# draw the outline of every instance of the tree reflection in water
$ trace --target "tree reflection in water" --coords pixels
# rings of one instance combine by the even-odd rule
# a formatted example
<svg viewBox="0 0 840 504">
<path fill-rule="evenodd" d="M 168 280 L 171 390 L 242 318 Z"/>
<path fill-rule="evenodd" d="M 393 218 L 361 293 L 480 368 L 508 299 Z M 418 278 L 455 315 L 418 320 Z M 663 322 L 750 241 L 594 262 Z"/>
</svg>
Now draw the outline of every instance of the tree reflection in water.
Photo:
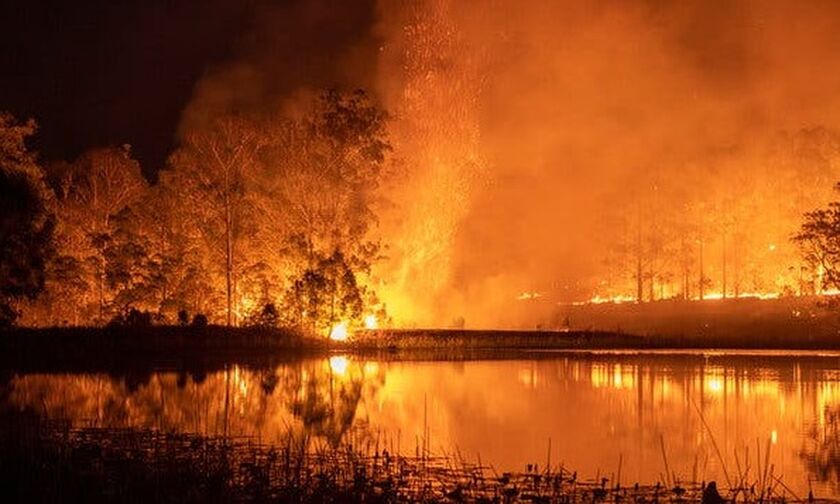
<svg viewBox="0 0 840 504">
<path fill-rule="evenodd" d="M 111 428 L 151 428 L 164 431 L 233 436 L 256 436 L 269 442 L 290 435 L 319 438 L 336 445 L 354 424 L 365 424 L 365 411 L 384 382 L 384 373 L 377 365 L 342 356 L 335 356 L 330 359 L 303 361 L 270 369 L 247 369 L 236 366 L 210 373 L 192 370 L 188 372 L 132 373 L 122 377 L 102 375 L 22 375 L 9 378 L 5 402 L 19 409 L 31 409 L 49 418 L 68 420 L 75 425 Z"/>
<path fill-rule="evenodd" d="M 396 451 L 432 438 L 432 446 L 479 455 L 503 470 L 517 470 L 534 461 L 534 453 L 545 453 L 546 438 L 552 438 L 552 459 L 563 460 L 582 474 L 595 475 L 621 456 L 629 478 L 646 483 L 661 477 L 662 436 L 668 449 L 669 464 L 681 476 L 699 470 L 701 478 L 723 480 L 710 439 L 711 430 L 729 467 L 742 463 L 757 440 L 766 455 L 760 460 L 800 496 L 808 495 L 809 480 L 816 496 L 840 496 L 840 362 L 837 357 L 745 356 L 565 356 L 531 361 L 503 360 L 464 362 L 367 362 L 355 356 L 296 361 L 275 367 L 238 367 L 210 370 L 187 368 L 182 372 L 135 372 L 118 377 L 101 374 L 9 374 L 5 391 L 0 387 L 0 401 L 19 411 L 28 409 L 53 419 L 69 419 L 77 427 L 129 428 L 225 437 L 251 436 L 262 445 L 282 446 L 291 442 L 316 449 L 345 440 L 359 447 L 381 440 L 380 446 L 396 445 Z M 697 404 L 710 428 L 705 427 L 692 403 Z M 767 439 L 774 445 L 765 452 Z"/>
<path fill-rule="evenodd" d="M 816 422 L 809 430 L 806 445 L 803 449 L 802 456 L 808 471 L 817 481 L 830 484 L 836 489 L 840 489 L 840 405 L 825 406 L 822 422 Z"/>
<path fill-rule="evenodd" d="M 352 361 L 342 355 L 330 358 L 327 364 L 321 363 L 295 375 L 299 380 L 292 383 L 293 387 L 284 394 L 292 398 L 289 404 L 292 414 L 301 420 L 307 433 L 324 438 L 336 446 L 352 425 L 356 415 L 357 407 L 362 397 L 362 389 L 366 382 L 364 374 L 364 366 Z"/>
</svg>

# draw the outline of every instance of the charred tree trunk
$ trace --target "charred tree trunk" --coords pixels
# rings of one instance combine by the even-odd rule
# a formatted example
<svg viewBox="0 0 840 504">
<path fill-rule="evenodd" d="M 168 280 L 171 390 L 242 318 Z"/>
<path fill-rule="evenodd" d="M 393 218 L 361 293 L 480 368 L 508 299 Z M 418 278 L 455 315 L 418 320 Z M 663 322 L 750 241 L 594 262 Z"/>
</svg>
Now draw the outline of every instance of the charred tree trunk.
<svg viewBox="0 0 840 504">
<path fill-rule="evenodd" d="M 226 251 L 226 265 L 225 269 L 226 283 L 226 325 L 231 327 L 232 323 L 233 279 L 233 250 L 230 207 L 226 205 L 225 229 Z"/>
<path fill-rule="evenodd" d="M 648 272 L 648 278 L 649 283 L 648 286 L 648 301 L 652 303 L 655 299 L 655 274 L 653 268 L 651 267 Z"/>
<path fill-rule="evenodd" d="M 686 301 L 689 297 L 689 273 L 687 247 L 684 235 L 680 235 L 681 264 L 682 270 L 682 299 Z"/>
<path fill-rule="evenodd" d="M 233 251 L 233 218 L 231 204 L 231 184 L 229 170 L 226 168 L 224 178 L 224 202 L 225 250 L 225 272 L 226 294 L 226 324 L 228 327 L 232 326 L 233 290 L 233 268 L 234 262 Z"/>
<path fill-rule="evenodd" d="M 636 280 L 637 286 L 636 299 L 638 303 L 642 303 L 643 291 L 643 271 L 642 248 L 642 223 L 641 204 L 639 204 L 637 208 L 637 226 L 636 249 L 636 257 L 637 261 L 636 266 Z"/>
<path fill-rule="evenodd" d="M 643 300 L 643 281 L 642 264 L 641 255 L 638 255 L 637 260 L 636 276 L 637 286 L 636 300 L 640 304 Z"/>
<path fill-rule="evenodd" d="M 722 298 L 726 300 L 727 294 L 727 262 L 726 235 L 724 232 L 722 235 Z"/>
<path fill-rule="evenodd" d="M 703 301 L 705 293 L 705 287 L 704 264 L 704 245 L 702 237 L 699 242 L 699 300 Z"/>
<path fill-rule="evenodd" d="M 104 265 L 100 264 L 97 269 L 97 279 L 98 301 L 98 313 L 99 323 L 102 324 L 104 323 L 103 317 L 104 305 Z"/>
<path fill-rule="evenodd" d="M 740 265 L 739 234 L 735 234 L 735 241 L 733 245 L 733 253 L 734 283 L 734 295 L 737 299 L 740 295 L 740 276 L 741 274 L 740 269 Z"/>
</svg>

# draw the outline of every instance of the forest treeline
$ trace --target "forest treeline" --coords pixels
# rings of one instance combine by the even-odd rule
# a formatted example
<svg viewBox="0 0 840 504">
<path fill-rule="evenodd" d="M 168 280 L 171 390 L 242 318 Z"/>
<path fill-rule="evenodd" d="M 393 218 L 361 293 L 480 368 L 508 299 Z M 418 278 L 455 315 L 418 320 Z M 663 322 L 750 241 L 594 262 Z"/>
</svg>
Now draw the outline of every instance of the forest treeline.
<svg viewBox="0 0 840 504">
<path fill-rule="evenodd" d="M 198 315 L 197 323 L 288 325 L 323 333 L 340 320 L 354 325 L 371 316 L 386 317 L 371 285 L 371 266 L 382 254 L 380 239 L 374 233 L 382 183 L 393 164 L 386 126 L 388 115 L 362 91 L 347 92 L 331 90 L 312 97 L 294 112 L 257 115 L 227 115 L 186 133 L 153 184 L 145 179 L 129 145 L 92 149 L 74 161 L 40 164 L 37 154 L 27 148 L 27 142 L 36 132 L 36 123 L 0 114 L 0 197 L 2 249 L 0 307 L 4 323 L 34 326 L 97 325 L 112 323 L 189 323 Z"/>
<path fill-rule="evenodd" d="M 326 335 L 339 324 L 346 329 L 372 322 L 387 323 L 388 314 L 375 289 L 385 282 L 374 274 L 374 267 L 385 255 L 386 246 L 377 225 L 383 211 L 394 206 L 383 189 L 406 171 L 400 159 L 412 153 L 395 153 L 389 133 L 389 115 L 363 92 L 328 90 L 301 100 L 293 110 L 225 115 L 184 132 L 176 149 L 154 181 L 147 180 L 129 145 L 91 149 L 71 162 L 43 162 L 27 145 L 37 132 L 35 122 L 0 113 L 0 325 L 51 326 L 93 326 L 110 324 L 178 324 L 267 325 L 299 328 Z M 612 202 L 600 217 L 606 257 L 591 286 L 595 296 L 643 301 L 752 295 L 819 294 L 840 287 L 840 202 L 834 202 L 840 140 L 830 129 L 816 127 L 778 135 L 762 149 L 717 153 L 684 168 L 681 178 L 647 169 L 606 197 Z M 430 226 L 441 221 L 449 228 L 451 213 L 424 214 Z M 419 254 L 431 272 L 443 262 Z M 552 216 L 546 215 L 544 225 L 552 226 Z"/>
<path fill-rule="evenodd" d="M 671 299 L 695 300 L 747 296 L 787 296 L 824 294 L 840 287 L 840 207 L 836 183 L 840 175 L 840 136 L 830 128 L 815 126 L 792 131 L 781 131 L 760 140 L 738 144 L 682 165 L 679 176 L 660 168 L 641 170 L 608 197 L 613 203 L 600 231 L 607 245 L 599 272 L 597 298 L 642 302 Z"/>
</svg>

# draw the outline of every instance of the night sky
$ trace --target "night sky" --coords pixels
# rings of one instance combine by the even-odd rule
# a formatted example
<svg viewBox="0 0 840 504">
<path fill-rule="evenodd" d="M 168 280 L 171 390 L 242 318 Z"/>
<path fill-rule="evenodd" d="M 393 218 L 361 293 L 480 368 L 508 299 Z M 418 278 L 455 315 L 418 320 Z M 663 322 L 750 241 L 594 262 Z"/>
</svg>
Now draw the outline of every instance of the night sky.
<svg viewBox="0 0 840 504">
<path fill-rule="evenodd" d="M 41 127 L 33 144 L 44 160 L 72 159 L 88 148 L 95 146 L 130 143 L 149 176 L 161 167 L 173 144 L 180 115 L 191 96 L 195 83 L 213 65 L 230 58 L 243 34 L 251 24 L 254 13 L 252 2 L 233 2 L 214 0 L 165 1 L 161 0 L 87 0 L 80 2 L 13 1 L 0 2 L 0 110 L 10 111 L 19 118 L 34 117 Z"/>
<path fill-rule="evenodd" d="M 378 43 L 371 33 L 376 21 L 376 1 L 370 0 L 347 2 L 336 0 L 88 0 L 81 2 L 11 1 L 0 3 L 0 110 L 10 111 L 20 119 L 34 117 L 41 127 L 31 146 L 39 151 L 43 161 L 72 160 L 87 148 L 130 143 L 147 176 L 153 180 L 177 141 L 179 125 L 204 120 L 210 114 L 264 107 L 302 89 L 341 86 L 366 87 L 374 75 Z"/>
</svg>

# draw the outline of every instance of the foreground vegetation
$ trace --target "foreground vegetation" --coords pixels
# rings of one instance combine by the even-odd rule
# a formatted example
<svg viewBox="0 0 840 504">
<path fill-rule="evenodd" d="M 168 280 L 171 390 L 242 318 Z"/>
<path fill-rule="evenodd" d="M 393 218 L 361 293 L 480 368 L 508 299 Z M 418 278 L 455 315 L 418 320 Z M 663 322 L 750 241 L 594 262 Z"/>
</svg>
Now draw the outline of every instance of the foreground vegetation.
<svg viewBox="0 0 840 504">
<path fill-rule="evenodd" d="M 64 423 L 43 421 L 35 412 L 0 412 L 0 483 L 10 501 L 139 502 L 554 502 L 558 503 L 611 502 L 723 502 L 718 491 L 730 501 L 768 503 L 802 501 L 770 470 L 752 482 L 744 473 L 730 489 L 717 488 L 714 482 L 687 482 L 670 475 L 649 484 L 622 481 L 620 461 L 617 473 L 591 481 L 560 465 L 531 463 L 520 472 L 499 474 L 491 467 L 466 461 L 458 452 L 434 456 L 421 444 L 406 450 L 382 440 L 361 437 L 333 445 L 291 435 L 269 446 L 259 440 L 166 433 L 150 430 L 87 428 L 75 429 Z"/>
</svg>

